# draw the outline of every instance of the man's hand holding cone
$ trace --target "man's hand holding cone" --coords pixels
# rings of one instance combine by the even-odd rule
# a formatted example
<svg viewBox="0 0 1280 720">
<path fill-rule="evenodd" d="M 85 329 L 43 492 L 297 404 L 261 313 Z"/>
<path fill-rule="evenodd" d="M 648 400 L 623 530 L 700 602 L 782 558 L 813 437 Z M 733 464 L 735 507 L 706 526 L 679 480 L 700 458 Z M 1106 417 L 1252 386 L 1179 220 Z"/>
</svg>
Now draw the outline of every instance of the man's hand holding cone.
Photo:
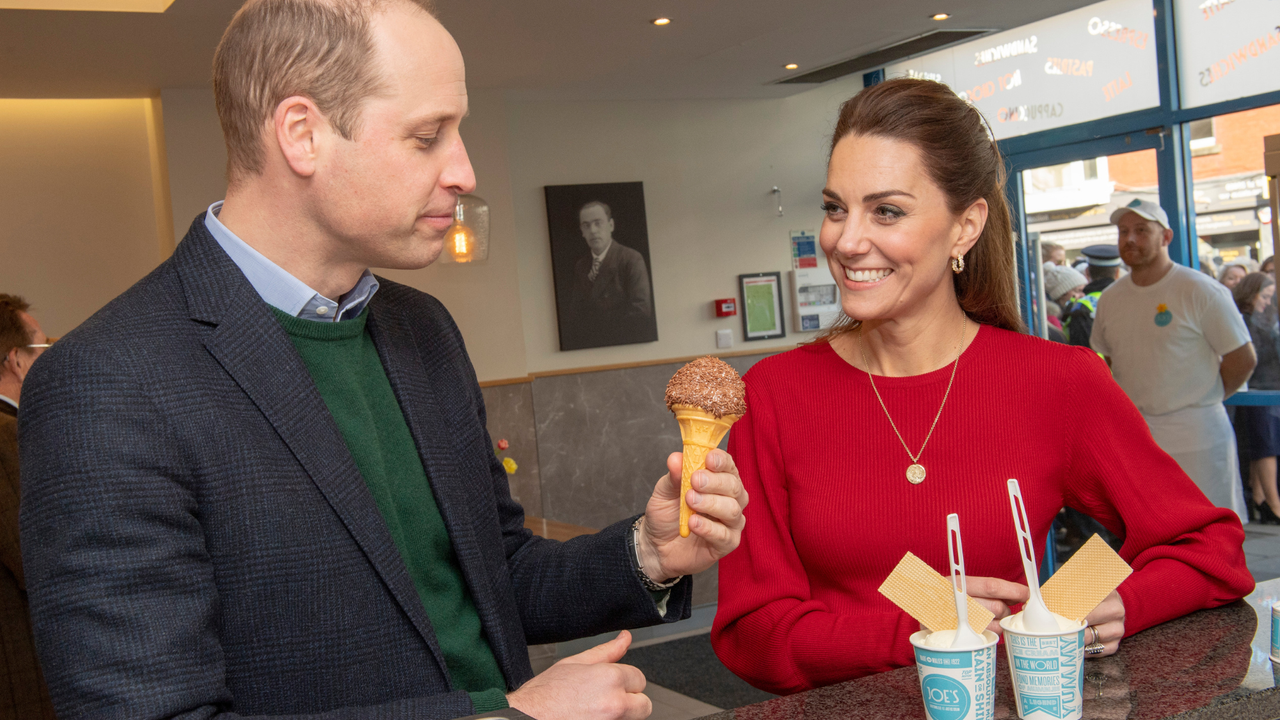
<svg viewBox="0 0 1280 720">
<path fill-rule="evenodd" d="M 690 537 L 682 537 L 679 533 L 683 453 L 672 453 L 667 460 L 669 473 L 658 482 L 648 503 L 637 538 L 637 547 L 644 570 L 657 583 L 679 576 L 695 574 L 707 569 L 738 546 L 745 521 L 743 514 L 748 498 L 730 454 L 714 449 L 706 456 L 706 467 L 693 473 L 691 480 L 692 488 L 683 495 L 693 514 L 689 521 Z"/>
<path fill-rule="evenodd" d="M 745 385 L 734 369 L 722 361 L 707 355 L 679 368 L 667 386 L 664 400 L 680 424 L 683 452 L 668 457 L 669 474 L 660 480 L 648 504 L 637 538 L 637 549 L 644 572 L 658 584 L 681 575 L 699 573 L 737 547 L 745 520 L 742 512 L 748 501 L 732 457 L 716 448 L 731 425 L 746 412 Z"/>
</svg>

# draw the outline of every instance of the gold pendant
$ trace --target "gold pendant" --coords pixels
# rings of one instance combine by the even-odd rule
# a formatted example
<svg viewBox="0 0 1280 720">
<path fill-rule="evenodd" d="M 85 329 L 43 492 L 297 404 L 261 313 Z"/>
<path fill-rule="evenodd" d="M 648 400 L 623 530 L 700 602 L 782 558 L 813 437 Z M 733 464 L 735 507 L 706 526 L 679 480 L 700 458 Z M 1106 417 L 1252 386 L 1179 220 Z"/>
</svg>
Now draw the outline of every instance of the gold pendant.
<svg viewBox="0 0 1280 720">
<path fill-rule="evenodd" d="M 925 467 L 917 463 L 910 465 L 906 472 L 906 477 L 911 484 L 918 485 L 925 479 L 926 475 Z"/>
</svg>

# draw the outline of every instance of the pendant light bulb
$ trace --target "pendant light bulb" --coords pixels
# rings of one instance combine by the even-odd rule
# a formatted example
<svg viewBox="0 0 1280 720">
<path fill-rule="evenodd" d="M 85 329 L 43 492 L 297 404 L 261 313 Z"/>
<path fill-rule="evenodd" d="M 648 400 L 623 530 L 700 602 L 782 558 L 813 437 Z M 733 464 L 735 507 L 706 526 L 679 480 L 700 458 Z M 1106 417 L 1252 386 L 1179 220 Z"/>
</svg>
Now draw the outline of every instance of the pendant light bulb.
<svg viewBox="0 0 1280 720">
<path fill-rule="evenodd" d="M 455 221 L 447 233 L 448 250 L 456 262 L 462 263 L 471 262 L 476 242 L 474 230 L 465 224 L 464 208 L 460 197 L 455 208 Z"/>
</svg>

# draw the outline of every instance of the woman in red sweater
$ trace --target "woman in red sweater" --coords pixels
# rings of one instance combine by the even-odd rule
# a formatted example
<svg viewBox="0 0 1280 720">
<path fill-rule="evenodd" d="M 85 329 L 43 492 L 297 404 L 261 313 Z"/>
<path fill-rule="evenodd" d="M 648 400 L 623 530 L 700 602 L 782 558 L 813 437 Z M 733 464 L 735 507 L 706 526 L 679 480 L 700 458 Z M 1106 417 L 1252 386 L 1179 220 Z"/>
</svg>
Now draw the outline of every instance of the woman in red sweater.
<svg viewBox="0 0 1280 720">
<path fill-rule="evenodd" d="M 1004 195 L 1003 161 L 979 113 L 940 83 L 896 79 L 865 90 L 843 105 L 832 143 L 820 241 L 839 284 L 846 321 L 820 341 L 762 361 L 746 375 L 749 413 L 733 427 L 729 448 L 752 499 L 740 547 L 721 561 L 719 606 L 711 640 L 723 664 L 759 688 L 778 693 L 797 692 L 913 663 L 908 637 L 919 625 L 876 590 L 908 550 L 940 571 L 947 568 L 945 516 L 957 512 L 964 527 L 969 592 L 1002 617 L 1028 597 L 1005 489 L 1007 478 L 1018 478 L 1038 548 L 1063 505 L 1082 510 L 1125 539 L 1121 554 L 1135 571 L 1089 618 L 1092 654 L 1114 654 L 1123 637 L 1195 610 L 1225 604 L 1250 592 L 1254 584 L 1242 555 L 1243 529 L 1233 512 L 1214 507 L 1172 459 L 1155 444 L 1141 416 L 1093 352 L 1024 335 L 1017 310 L 1011 223 Z"/>
</svg>

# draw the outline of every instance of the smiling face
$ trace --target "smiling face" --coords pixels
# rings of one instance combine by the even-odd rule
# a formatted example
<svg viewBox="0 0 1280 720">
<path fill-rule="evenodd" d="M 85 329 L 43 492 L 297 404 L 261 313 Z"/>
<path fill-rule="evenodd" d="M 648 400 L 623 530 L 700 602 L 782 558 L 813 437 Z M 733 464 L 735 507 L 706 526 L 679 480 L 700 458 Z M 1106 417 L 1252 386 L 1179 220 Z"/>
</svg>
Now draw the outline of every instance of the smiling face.
<svg viewBox="0 0 1280 720">
<path fill-rule="evenodd" d="M 447 31 L 426 12 L 408 3 L 393 3 L 371 19 L 384 91 L 365 100 L 355 136 L 349 141 L 330 128 L 331 151 L 320 156 L 313 179 L 313 213 L 347 258 L 364 266 L 402 269 L 426 267 L 440 255 L 446 231 L 452 223 L 457 196 L 475 190 L 474 175 L 458 127 L 468 108 L 464 66 L 458 47 Z"/>
<path fill-rule="evenodd" d="M 968 251 L 976 241 L 986 221 L 986 200 L 977 201 L 958 216 L 951 214 L 945 193 L 931 180 L 916 148 L 909 143 L 877 136 L 849 135 L 840 140 L 832 151 L 824 197 L 825 218 L 818 238 L 841 290 L 842 309 L 852 318 L 863 321 L 898 320 L 957 301 L 950 264 L 953 257 Z"/>
</svg>

